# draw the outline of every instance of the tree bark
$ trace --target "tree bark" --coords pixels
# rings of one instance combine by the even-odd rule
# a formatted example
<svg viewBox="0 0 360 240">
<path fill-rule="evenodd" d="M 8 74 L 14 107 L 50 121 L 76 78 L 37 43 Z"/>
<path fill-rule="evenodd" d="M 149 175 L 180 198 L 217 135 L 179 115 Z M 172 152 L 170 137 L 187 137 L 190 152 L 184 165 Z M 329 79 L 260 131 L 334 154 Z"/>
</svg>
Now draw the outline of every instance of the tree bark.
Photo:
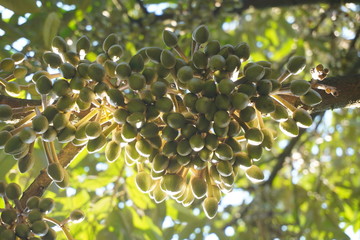
<svg viewBox="0 0 360 240">
<path fill-rule="evenodd" d="M 307 109 L 311 112 L 320 112 L 328 110 L 332 110 L 338 108 L 347 108 L 351 107 L 358 108 L 360 107 L 360 74 L 356 74 L 354 75 L 344 76 L 330 77 L 325 79 L 320 83 L 331 86 L 336 88 L 338 92 L 338 96 L 336 97 L 330 94 L 325 93 L 325 91 L 317 89 L 317 91 L 322 97 L 322 102 L 315 106 Z M 282 97 L 295 106 L 303 105 L 298 97 L 286 95 L 282 95 Z"/>
</svg>

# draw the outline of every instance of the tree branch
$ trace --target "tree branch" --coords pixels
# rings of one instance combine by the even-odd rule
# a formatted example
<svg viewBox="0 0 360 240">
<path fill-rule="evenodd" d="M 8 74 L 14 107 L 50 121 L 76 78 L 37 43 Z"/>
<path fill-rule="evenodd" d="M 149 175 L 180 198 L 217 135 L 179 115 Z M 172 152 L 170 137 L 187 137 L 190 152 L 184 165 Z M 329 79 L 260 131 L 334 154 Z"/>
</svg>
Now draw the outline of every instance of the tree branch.
<svg viewBox="0 0 360 240">
<path fill-rule="evenodd" d="M 23 99 L 16 98 L 8 96 L 2 95 L 0 95 L 0 104 L 6 104 L 13 108 L 23 107 L 32 106 L 40 106 L 41 104 L 41 100 Z"/>
<path fill-rule="evenodd" d="M 45 169 L 43 169 L 33 182 L 31 184 L 24 192 L 20 200 L 21 205 L 25 208 L 26 202 L 31 196 L 42 196 L 47 187 L 52 183 L 52 181 L 47 174 Z M 68 143 L 60 152 L 58 155 L 58 158 L 61 165 L 65 168 L 67 167 L 76 156 L 83 148 L 85 146 L 75 146 L 71 143 Z"/>
<path fill-rule="evenodd" d="M 354 75 L 344 76 L 330 77 L 325 79 L 320 83 L 327 85 L 332 86 L 336 88 L 339 94 L 336 98 L 333 95 L 325 93 L 325 91 L 321 90 L 317 90 L 322 97 L 322 102 L 316 106 L 307 108 L 312 112 L 321 112 L 327 110 L 332 110 L 338 108 L 360 107 L 360 74 L 356 74 Z M 302 105 L 300 99 L 296 97 L 288 95 L 281 95 L 283 98 L 295 106 Z"/>
</svg>

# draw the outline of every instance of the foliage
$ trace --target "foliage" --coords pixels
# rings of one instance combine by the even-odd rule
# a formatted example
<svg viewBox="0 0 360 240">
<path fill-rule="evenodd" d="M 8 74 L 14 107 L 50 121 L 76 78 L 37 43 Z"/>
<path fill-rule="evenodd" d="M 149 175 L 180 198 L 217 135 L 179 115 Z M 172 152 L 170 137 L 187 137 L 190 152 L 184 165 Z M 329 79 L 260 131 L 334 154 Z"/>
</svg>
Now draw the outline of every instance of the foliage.
<svg viewBox="0 0 360 240">
<path fill-rule="evenodd" d="M 201 208 L 201 201 L 196 201 L 191 209 L 183 207 L 171 199 L 157 205 L 136 188 L 134 171 L 121 161 L 107 163 L 103 152 L 88 155 L 85 149 L 69 165 L 70 187 L 63 191 L 52 184 L 44 194 L 57 200 L 53 213 L 55 219 L 65 219 L 73 209 L 82 209 L 87 217 L 81 224 L 71 225 L 71 232 L 75 239 L 126 239 L 202 239 L 209 235 L 224 239 L 274 239 L 297 239 L 303 236 L 308 239 L 350 239 L 360 229 L 359 210 L 360 179 L 357 173 L 359 169 L 359 111 L 355 109 L 342 109 L 317 114 L 312 127 L 291 140 L 280 133 L 271 153 L 267 152 L 258 165 L 264 170 L 265 182 L 255 185 L 243 177 L 237 177 L 234 191 L 226 196 L 221 202 L 218 215 L 212 220 L 207 219 Z M 88 57 L 92 62 L 102 49 L 102 41 L 111 33 L 116 32 L 124 44 L 125 60 L 145 46 L 163 46 L 161 35 L 164 26 L 182 35 L 178 44 L 184 48 L 185 55 L 190 56 L 191 31 L 200 24 L 206 24 L 213 39 L 218 39 L 222 45 L 229 43 L 235 45 L 241 41 L 248 42 L 252 53 L 250 61 L 262 59 L 273 61 L 274 72 L 278 75 L 289 58 L 294 55 L 305 55 L 309 66 L 315 66 L 320 63 L 331 69 L 331 75 L 355 74 L 359 72 L 358 45 L 356 39 L 358 35 L 359 6 L 354 4 L 336 5 L 307 5 L 291 7 L 262 9 L 241 9 L 238 3 L 210 1 L 179 1 L 37 1 L 39 7 L 35 7 L 31 1 L 24 1 L 20 4 L 13 0 L 11 5 L 6 1 L 0 1 L 1 5 L 15 12 L 10 18 L 5 18 L 3 9 L 0 27 L 5 33 L 0 44 L 0 59 L 10 57 L 18 46 L 15 41 L 22 37 L 28 42 L 21 51 L 28 56 L 27 67 L 31 73 L 48 66 L 42 59 L 43 52 L 50 50 L 52 38 L 58 34 L 69 42 L 75 42 L 84 34 L 94 41 Z M 41 144 L 36 141 L 33 153 L 37 160 L 31 170 L 20 175 L 15 162 L 10 156 L 0 153 L 0 178 L 10 182 L 19 182 L 24 190 L 47 164 Z M 311 79 L 308 67 L 300 77 Z M 150 9 L 166 8 L 156 13 L 150 13 Z M 32 79 L 22 79 L 19 83 L 24 84 Z M 285 163 L 277 168 L 279 161 Z M 55 148 L 60 149 L 61 144 L 57 144 Z M 66 236 L 59 233 L 60 239 Z"/>
</svg>

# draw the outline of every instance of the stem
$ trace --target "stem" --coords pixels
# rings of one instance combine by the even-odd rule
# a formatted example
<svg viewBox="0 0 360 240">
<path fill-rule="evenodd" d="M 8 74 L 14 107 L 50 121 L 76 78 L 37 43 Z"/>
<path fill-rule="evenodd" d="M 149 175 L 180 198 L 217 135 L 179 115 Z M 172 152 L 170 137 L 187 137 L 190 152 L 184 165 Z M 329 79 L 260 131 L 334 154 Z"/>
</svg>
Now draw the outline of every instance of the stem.
<svg viewBox="0 0 360 240">
<path fill-rule="evenodd" d="M 188 59 L 182 50 L 177 44 L 173 49 L 174 49 L 179 56 L 180 56 L 187 64 L 189 60 Z"/>
<path fill-rule="evenodd" d="M 265 127 L 264 122 L 262 117 L 260 111 L 256 110 L 256 112 L 257 116 L 260 129 L 266 128 Z"/>
<path fill-rule="evenodd" d="M 98 113 L 98 109 L 94 109 L 91 111 L 85 116 L 74 125 L 77 128 L 83 124 L 84 123 L 88 121 Z"/>
<path fill-rule="evenodd" d="M 241 126 L 244 130 L 245 131 L 247 131 L 250 127 L 237 116 L 238 115 L 233 114 L 232 115 L 235 119 Z"/>
<path fill-rule="evenodd" d="M 0 78 L 0 85 L 3 85 L 1 86 L 6 87 L 6 83 L 8 83 L 2 78 Z"/>
<path fill-rule="evenodd" d="M 44 215 L 43 219 L 56 225 L 60 227 L 66 236 L 67 239 L 70 240 L 75 240 L 72 236 L 68 229 L 67 230 L 65 223 L 64 225 L 60 223 L 60 222 L 55 219 L 45 216 Z"/>
<path fill-rule="evenodd" d="M 213 197 L 214 194 L 212 190 L 212 186 L 211 179 L 209 173 L 209 165 L 203 170 L 205 171 L 205 175 L 208 188 L 208 197 Z"/>
<path fill-rule="evenodd" d="M 286 71 L 281 74 L 277 80 L 281 83 L 286 80 L 286 79 L 292 75 L 289 71 L 286 70 Z"/>
<path fill-rule="evenodd" d="M 15 114 L 27 112 L 31 111 L 37 106 L 28 106 L 24 107 L 12 108 L 13 115 L 14 114 Z"/>
<path fill-rule="evenodd" d="M 12 74 L 11 74 L 4 79 L 5 81 L 9 81 L 15 78 L 16 77 Z"/>
<path fill-rule="evenodd" d="M 294 112 L 296 109 L 296 107 L 295 107 L 280 96 L 278 95 L 269 95 L 279 103 L 288 109 L 292 112 Z"/>
<path fill-rule="evenodd" d="M 33 112 L 31 113 L 26 116 L 21 120 L 20 120 L 18 123 L 14 124 L 15 129 L 16 128 L 22 125 L 34 117 L 36 114 L 37 113 Z"/>
<path fill-rule="evenodd" d="M 51 150 L 50 150 L 48 142 L 42 141 L 43 146 L 45 151 L 45 153 L 48 163 L 49 164 L 53 162 Z"/>
<path fill-rule="evenodd" d="M 51 152 L 54 162 L 60 163 L 59 162 L 58 158 L 57 156 L 55 147 L 54 142 L 50 142 L 47 144 L 49 144 Z"/>
<path fill-rule="evenodd" d="M 29 127 L 33 124 L 31 123 L 26 123 L 28 124 L 24 124 L 9 132 L 13 135 L 14 135 L 21 131 L 22 129 L 26 127 Z"/>
<path fill-rule="evenodd" d="M 112 130 L 113 130 L 119 125 L 115 122 L 113 122 L 108 128 L 103 131 L 103 134 L 106 136 L 108 136 Z"/>
</svg>

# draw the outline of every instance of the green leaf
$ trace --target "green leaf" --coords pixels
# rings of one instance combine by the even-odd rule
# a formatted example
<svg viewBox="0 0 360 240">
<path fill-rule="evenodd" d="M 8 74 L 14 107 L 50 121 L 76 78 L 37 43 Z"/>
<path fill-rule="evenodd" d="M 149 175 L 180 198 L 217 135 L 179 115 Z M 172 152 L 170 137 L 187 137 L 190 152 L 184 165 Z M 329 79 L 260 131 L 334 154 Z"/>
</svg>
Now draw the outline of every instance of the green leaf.
<svg viewBox="0 0 360 240">
<path fill-rule="evenodd" d="M 43 40 L 46 47 L 49 48 L 53 38 L 55 37 L 58 31 L 60 24 L 61 20 L 59 16 L 56 12 L 53 12 L 49 13 L 45 21 L 43 29 Z"/>
<path fill-rule="evenodd" d="M 39 11 L 39 9 L 36 4 L 36 1 L 32 0 L 0 0 L 0 5 L 8 9 L 13 11 L 17 14 L 34 13 Z"/>
</svg>

